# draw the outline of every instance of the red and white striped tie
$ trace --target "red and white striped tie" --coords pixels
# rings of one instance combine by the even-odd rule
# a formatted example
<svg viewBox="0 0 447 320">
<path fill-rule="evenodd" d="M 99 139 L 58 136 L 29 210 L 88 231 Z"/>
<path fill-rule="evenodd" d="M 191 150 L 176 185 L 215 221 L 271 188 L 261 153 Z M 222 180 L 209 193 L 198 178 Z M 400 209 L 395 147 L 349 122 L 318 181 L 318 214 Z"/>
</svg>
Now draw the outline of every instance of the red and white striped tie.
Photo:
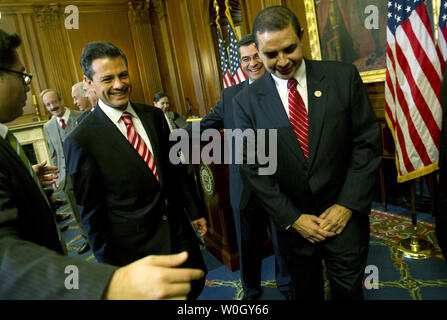
<svg viewBox="0 0 447 320">
<path fill-rule="evenodd" d="M 153 155 L 152 154 L 142 138 L 135 130 L 132 120 L 131 114 L 127 112 L 123 112 L 121 119 L 122 118 L 127 129 L 127 137 L 132 146 L 133 146 L 143 159 L 149 167 L 152 172 L 158 180 L 158 176 Z"/>
<path fill-rule="evenodd" d="M 300 94 L 297 89 L 297 83 L 298 85 L 297 79 L 293 78 L 288 81 L 289 96 L 288 94 L 289 113 L 290 121 L 297 137 L 299 141 L 304 154 L 307 161 L 309 160 L 308 135 L 308 114 L 303 100 Z"/>
</svg>

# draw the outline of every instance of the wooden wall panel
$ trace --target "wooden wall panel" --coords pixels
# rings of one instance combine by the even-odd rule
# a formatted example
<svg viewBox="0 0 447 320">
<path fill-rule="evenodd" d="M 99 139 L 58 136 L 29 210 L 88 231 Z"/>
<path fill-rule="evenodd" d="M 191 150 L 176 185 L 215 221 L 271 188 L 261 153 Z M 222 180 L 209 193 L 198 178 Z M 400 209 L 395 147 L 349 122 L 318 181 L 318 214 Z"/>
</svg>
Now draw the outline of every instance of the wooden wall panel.
<svg viewBox="0 0 447 320">
<path fill-rule="evenodd" d="M 123 51 L 127 58 L 130 77 L 132 84 L 132 90 L 131 99 L 136 102 L 143 103 L 151 103 L 151 101 L 147 101 L 144 96 L 134 47 L 128 18 L 127 9 L 126 11 L 110 12 L 104 12 L 100 14 L 97 12 L 80 12 L 80 21 L 79 30 L 68 30 L 66 31 L 71 47 L 76 68 L 78 82 L 84 78 L 79 63 L 83 47 L 89 42 L 94 41 L 106 41 L 111 43 L 118 47 Z M 95 28 L 91 26 L 102 26 L 99 28 Z"/>
<path fill-rule="evenodd" d="M 194 85 L 193 72 L 191 64 L 190 50 L 188 50 L 188 46 L 185 28 L 186 21 L 184 21 L 184 17 L 178 0 L 166 0 L 166 5 L 169 27 L 171 32 L 174 56 L 174 62 L 178 67 L 179 82 L 178 85 L 181 86 L 182 94 L 180 97 L 182 105 L 185 111 L 188 112 L 188 106 L 186 102 L 187 97 L 191 102 L 192 106 L 191 113 L 197 115 L 199 114 L 198 103 L 196 96 Z"/>
<path fill-rule="evenodd" d="M 21 0 L 17 1 L 3 1 L 0 5 L 1 16 L 0 27 L 10 32 L 16 32 L 21 36 L 23 44 L 19 50 L 20 55 L 27 70 L 34 75 L 24 116 L 16 120 L 14 124 L 26 123 L 36 120 L 32 98 L 32 94 L 38 96 L 41 91 L 47 88 L 53 88 L 59 90 L 68 107 L 76 109 L 73 105 L 71 95 L 71 86 L 75 83 L 82 80 L 83 76 L 79 63 L 80 55 L 85 44 L 91 41 L 108 41 L 120 47 L 128 58 L 130 75 L 133 87 L 131 99 L 136 102 L 152 104 L 152 97 L 155 92 L 162 89 L 159 65 L 157 60 L 155 46 L 152 37 L 153 33 L 148 19 L 144 24 L 140 20 L 136 21 L 134 13 L 141 14 L 142 18 L 149 18 L 149 7 L 140 5 L 148 2 L 141 0 L 126 0 L 72 1 L 64 0 L 57 2 L 30 0 Z M 69 5 L 76 5 L 79 10 L 79 29 L 66 29 L 64 23 L 67 16 L 63 10 Z M 43 117 L 47 119 L 49 115 L 38 98 L 39 107 Z M 144 13 L 139 8 L 144 8 Z"/>
</svg>

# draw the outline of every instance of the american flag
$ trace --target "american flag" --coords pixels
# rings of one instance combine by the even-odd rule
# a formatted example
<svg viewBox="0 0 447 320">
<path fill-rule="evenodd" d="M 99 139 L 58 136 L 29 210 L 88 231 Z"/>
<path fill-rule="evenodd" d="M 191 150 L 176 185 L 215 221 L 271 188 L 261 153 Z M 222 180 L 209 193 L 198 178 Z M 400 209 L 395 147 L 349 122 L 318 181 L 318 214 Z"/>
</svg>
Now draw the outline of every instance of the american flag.
<svg viewBox="0 0 447 320">
<path fill-rule="evenodd" d="M 444 70 L 445 63 L 447 59 L 447 0 L 442 0 L 441 3 L 439 16 L 438 33 L 438 47 L 442 56 L 442 62 L 441 60 L 442 66 L 442 70 Z"/>
<path fill-rule="evenodd" d="M 241 67 L 237 47 L 237 40 L 233 29 L 231 23 L 228 23 L 229 37 L 229 56 L 231 72 L 233 78 L 235 82 L 235 84 L 237 84 L 246 80 L 247 78 Z"/>
<path fill-rule="evenodd" d="M 440 103 L 440 88 L 442 76 L 441 64 L 435 46 L 430 21 L 424 1 L 420 0 L 400 0 L 396 1 L 388 1 L 387 52 L 387 67 L 385 91 L 386 118 L 394 137 L 396 148 L 396 160 L 398 175 L 398 182 L 404 182 L 430 173 L 438 169 L 438 165 L 442 109 Z"/>
<path fill-rule="evenodd" d="M 220 26 L 219 24 L 217 27 L 217 32 L 219 48 L 220 57 L 222 73 L 224 82 L 224 88 L 230 87 L 231 86 L 235 84 L 235 82 L 232 77 L 228 63 L 227 52 L 225 46 L 223 42 Z"/>
</svg>

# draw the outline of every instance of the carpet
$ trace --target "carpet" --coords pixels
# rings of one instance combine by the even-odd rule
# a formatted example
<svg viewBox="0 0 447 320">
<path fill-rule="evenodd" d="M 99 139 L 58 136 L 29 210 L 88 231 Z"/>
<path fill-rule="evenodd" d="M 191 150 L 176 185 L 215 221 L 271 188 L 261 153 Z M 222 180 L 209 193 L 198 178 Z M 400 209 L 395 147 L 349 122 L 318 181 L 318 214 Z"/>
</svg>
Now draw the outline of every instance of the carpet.
<svg viewBox="0 0 447 320">
<path fill-rule="evenodd" d="M 418 220 L 418 233 L 421 239 L 427 240 L 434 244 L 435 250 L 433 257 L 425 260 L 415 260 L 404 258 L 396 249 L 396 245 L 400 240 L 408 238 L 411 234 L 412 224 L 407 211 L 406 215 L 400 215 L 373 209 L 370 216 L 371 236 L 369 253 L 367 263 L 367 270 L 378 270 L 378 289 L 367 285 L 364 286 L 364 300 L 447 300 L 447 265 L 441 253 L 435 237 L 435 228 L 434 223 Z M 237 300 L 242 298 L 243 292 L 241 284 L 239 271 L 231 272 L 226 268 L 218 263 L 210 264 L 205 288 L 198 300 Z M 261 285 L 264 290 L 260 300 L 284 300 L 276 286 L 274 268 L 274 257 L 271 256 L 263 260 Z M 325 274 L 325 299 L 331 299 L 329 283 Z M 365 282 L 370 283 L 369 278 L 372 272 L 365 272 Z M 204 255 L 207 262 L 213 259 L 207 251 Z"/>
<path fill-rule="evenodd" d="M 380 211 L 380 205 L 375 205 L 371 212 L 370 218 L 371 230 L 370 247 L 368 256 L 367 265 L 378 270 L 378 289 L 364 287 L 364 299 L 369 300 L 447 300 L 447 265 L 443 258 L 436 240 L 433 220 L 428 214 L 420 214 L 421 218 L 418 222 L 418 233 L 421 238 L 429 241 L 435 245 L 435 251 L 433 257 L 425 260 L 413 260 L 402 257 L 397 251 L 395 245 L 401 240 L 410 236 L 412 228 L 410 211 L 400 207 L 389 206 L 390 209 L 400 214 Z M 239 271 L 231 272 L 204 248 L 202 252 L 208 268 L 208 273 L 205 286 L 198 300 L 238 300 L 242 298 L 243 294 Z M 276 287 L 275 276 L 275 265 L 274 256 L 269 256 L 262 261 L 262 280 L 261 284 L 263 292 L 259 300 L 284 300 L 283 296 Z M 89 261 L 96 262 L 91 250 L 81 256 L 76 251 L 82 243 L 77 224 L 73 215 L 67 220 L 59 223 L 59 226 L 69 225 L 68 229 L 62 233 L 68 247 L 68 254 Z M 325 298 L 330 300 L 330 291 L 329 282 L 325 278 Z M 72 209 L 67 205 L 58 210 L 58 213 L 70 213 Z M 365 284 L 370 275 L 366 272 L 365 277 Z"/>
</svg>

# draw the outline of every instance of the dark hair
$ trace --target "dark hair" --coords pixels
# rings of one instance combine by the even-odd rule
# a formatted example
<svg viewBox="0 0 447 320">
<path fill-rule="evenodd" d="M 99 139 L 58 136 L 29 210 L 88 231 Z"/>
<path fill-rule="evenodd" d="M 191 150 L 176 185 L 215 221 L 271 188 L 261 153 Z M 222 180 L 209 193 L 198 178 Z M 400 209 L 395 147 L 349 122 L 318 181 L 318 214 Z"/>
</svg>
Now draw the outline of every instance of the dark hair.
<svg viewBox="0 0 447 320">
<path fill-rule="evenodd" d="M 159 92 L 155 94 L 154 99 L 154 100 L 152 101 L 157 102 L 161 99 L 165 97 L 167 97 L 167 95 L 166 94 L 162 92 Z"/>
<path fill-rule="evenodd" d="M 124 53 L 118 48 L 112 44 L 107 42 L 90 42 L 83 48 L 81 56 L 80 63 L 82 70 L 84 74 L 88 79 L 92 80 L 93 75 L 93 71 L 91 68 L 92 61 L 96 59 L 107 58 L 122 57 L 125 62 L 127 67 L 127 59 Z"/>
<path fill-rule="evenodd" d="M 263 10 L 257 15 L 253 24 L 253 34 L 256 45 L 258 45 L 258 33 L 262 33 L 268 31 L 278 31 L 283 30 L 290 25 L 293 27 L 299 39 L 301 39 L 301 27 L 299 22 L 295 14 L 289 9 L 285 7 L 279 6 L 271 6 L 273 7 L 268 7 Z"/>
<path fill-rule="evenodd" d="M 7 34 L 4 30 L 0 29 L 0 68 L 10 68 L 15 62 L 16 56 L 15 49 L 21 45 L 21 38 L 16 34 Z"/>
<path fill-rule="evenodd" d="M 240 48 L 240 47 L 244 46 L 248 46 L 252 44 L 253 43 L 255 43 L 254 38 L 252 34 L 246 34 L 248 35 L 244 35 L 237 43 L 236 46 L 238 53 L 239 57 L 241 57 Z"/>
</svg>

